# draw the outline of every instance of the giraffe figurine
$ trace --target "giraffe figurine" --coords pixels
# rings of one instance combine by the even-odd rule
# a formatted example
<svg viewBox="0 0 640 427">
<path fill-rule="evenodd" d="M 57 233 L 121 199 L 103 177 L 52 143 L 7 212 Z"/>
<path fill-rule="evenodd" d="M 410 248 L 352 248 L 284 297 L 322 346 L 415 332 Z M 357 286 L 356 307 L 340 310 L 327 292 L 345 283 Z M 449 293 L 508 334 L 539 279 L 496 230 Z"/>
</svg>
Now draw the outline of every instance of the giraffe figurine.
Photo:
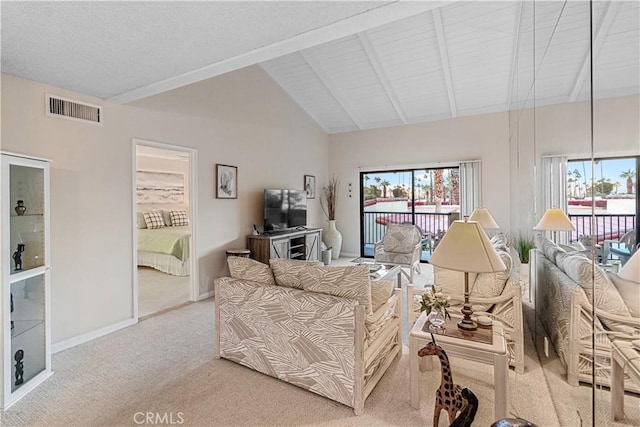
<svg viewBox="0 0 640 427">
<path fill-rule="evenodd" d="M 452 423 L 456 417 L 457 413 L 461 411 L 465 405 L 465 401 L 462 395 L 462 388 L 458 385 L 454 384 L 448 357 L 443 348 L 436 344 L 432 333 L 432 341 L 418 351 L 418 357 L 431 356 L 435 355 L 439 357 L 441 368 L 441 383 L 436 392 L 436 401 L 435 405 L 433 426 L 438 427 L 440 413 L 443 409 L 447 411 L 449 418 L 449 423 Z"/>
</svg>

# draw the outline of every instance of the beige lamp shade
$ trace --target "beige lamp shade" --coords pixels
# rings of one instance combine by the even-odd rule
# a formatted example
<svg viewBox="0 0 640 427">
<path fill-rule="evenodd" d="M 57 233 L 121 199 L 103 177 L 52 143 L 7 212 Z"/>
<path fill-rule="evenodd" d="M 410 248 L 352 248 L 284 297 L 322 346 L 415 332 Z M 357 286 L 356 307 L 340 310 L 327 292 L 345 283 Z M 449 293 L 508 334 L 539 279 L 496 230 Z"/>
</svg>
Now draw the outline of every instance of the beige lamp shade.
<svg viewBox="0 0 640 427">
<path fill-rule="evenodd" d="M 621 278 L 638 283 L 640 283 L 640 249 L 638 249 L 625 264 L 618 274 Z"/>
<path fill-rule="evenodd" d="M 439 243 L 429 259 L 429 263 L 435 266 L 451 270 L 476 273 L 505 271 L 506 267 L 497 253 L 486 234 L 478 222 L 457 220 L 453 222 Z"/>
<path fill-rule="evenodd" d="M 469 218 L 469 221 L 475 221 L 479 223 L 484 230 L 495 230 L 500 228 L 492 216 L 487 208 L 483 207 L 479 207 L 474 210 Z"/>
<path fill-rule="evenodd" d="M 566 214 L 559 208 L 554 207 L 547 210 L 542 217 L 538 223 L 534 228 L 534 230 L 557 231 L 573 231 L 576 229 Z"/>
</svg>

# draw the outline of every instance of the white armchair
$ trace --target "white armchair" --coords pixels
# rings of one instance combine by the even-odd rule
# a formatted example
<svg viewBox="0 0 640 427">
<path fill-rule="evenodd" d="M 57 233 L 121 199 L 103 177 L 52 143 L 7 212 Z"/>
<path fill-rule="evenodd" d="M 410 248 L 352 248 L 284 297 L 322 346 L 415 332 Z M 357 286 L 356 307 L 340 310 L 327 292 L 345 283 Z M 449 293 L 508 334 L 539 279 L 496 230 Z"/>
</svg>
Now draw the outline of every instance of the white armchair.
<svg viewBox="0 0 640 427">
<path fill-rule="evenodd" d="M 414 270 L 420 273 L 420 260 L 422 249 L 422 233 L 418 226 L 411 224 L 389 224 L 385 235 L 381 241 L 374 243 L 374 256 L 375 262 L 385 264 L 400 265 L 409 269 L 409 273 L 403 270 L 402 273 L 406 276 L 410 283 L 413 283 L 413 274 Z"/>
</svg>

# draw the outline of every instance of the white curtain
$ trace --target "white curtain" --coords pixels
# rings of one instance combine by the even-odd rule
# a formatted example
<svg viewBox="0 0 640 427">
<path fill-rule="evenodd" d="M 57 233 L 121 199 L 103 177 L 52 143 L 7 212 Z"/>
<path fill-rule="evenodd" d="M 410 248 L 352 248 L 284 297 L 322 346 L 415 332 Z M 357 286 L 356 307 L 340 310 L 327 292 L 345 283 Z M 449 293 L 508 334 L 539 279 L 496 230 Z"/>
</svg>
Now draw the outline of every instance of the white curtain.
<svg viewBox="0 0 640 427">
<path fill-rule="evenodd" d="M 471 215 L 474 209 L 482 206 L 481 189 L 481 162 L 479 160 L 475 161 L 462 162 L 459 164 L 460 176 L 460 218 Z"/>
<path fill-rule="evenodd" d="M 541 201 L 540 212 L 538 212 L 538 219 L 541 218 L 545 211 L 552 207 L 557 207 L 567 213 L 568 202 L 567 193 L 567 164 L 568 160 L 566 156 L 543 156 L 541 164 Z M 561 232 L 557 234 L 558 243 L 568 243 L 569 233 L 565 232 Z"/>
</svg>

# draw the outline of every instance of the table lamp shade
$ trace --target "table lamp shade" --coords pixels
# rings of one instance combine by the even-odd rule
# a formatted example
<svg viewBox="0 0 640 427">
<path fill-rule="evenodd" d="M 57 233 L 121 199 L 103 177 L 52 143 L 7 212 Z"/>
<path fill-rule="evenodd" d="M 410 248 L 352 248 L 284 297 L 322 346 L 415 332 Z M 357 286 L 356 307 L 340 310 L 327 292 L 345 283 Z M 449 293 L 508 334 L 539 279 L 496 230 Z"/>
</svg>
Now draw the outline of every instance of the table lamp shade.
<svg viewBox="0 0 640 427">
<path fill-rule="evenodd" d="M 559 208 L 554 207 L 546 210 L 546 211 L 538 223 L 534 228 L 534 230 L 554 231 L 575 231 L 575 228 L 566 214 Z"/>
<path fill-rule="evenodd" d="M 640 249 L 638 249 L 625 264 L 618 274 L 620 277 L 633 282 L 640 283 Z"/>
<path fill-rule="evenodd" d="M 474 210 L 469 218 L 469 221 L 475 221 L 479 223 L 484 230 L 496 230 L 500 228 L 492 216 L 487 208 L 481 207 Z"/>
<path fill-rule="evenodd" d="M 476 273 L 505 271 L 506 267 L 494 248 L 486 234 L 478 222 L 457 220 L 453 222 L 435 249 L 428 262 L 435 266 L 451 270 Z"/>
</svg>

